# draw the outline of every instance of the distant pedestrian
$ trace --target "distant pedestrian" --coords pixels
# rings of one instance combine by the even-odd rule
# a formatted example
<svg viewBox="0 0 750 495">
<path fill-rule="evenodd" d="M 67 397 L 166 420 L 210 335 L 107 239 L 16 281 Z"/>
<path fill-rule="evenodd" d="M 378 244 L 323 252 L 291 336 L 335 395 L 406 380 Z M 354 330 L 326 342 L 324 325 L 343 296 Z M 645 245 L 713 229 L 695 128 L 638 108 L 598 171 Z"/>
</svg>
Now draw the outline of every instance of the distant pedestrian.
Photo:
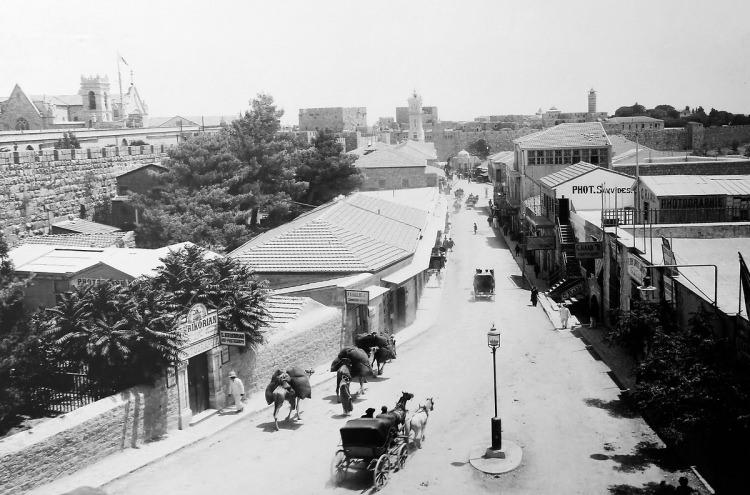
<svg viewBox="0 0 750 495">
<path fill-rule="evenodd" d="M 678 479 L 679 485 L 675 491 L 675 495 L 692 495 L 698 493 L 694 489 L 689 486 L 687 477 L 683 476 Z"/>
<path fill-rule="evenodd" d="M 486 186 L 484 189 L 484 194 L 485 198 L 488 198 L 488 189 Z"/>
<path fill-rule="evenodd" d="M 453 252 L 453 248 L 455 244 L 452 238 L 449 238 L 448 241 L 448 248 L 450 252 Z"/>
<path fill-rule="evenodd" d="M 477 227 L 478 229 L 476 222 L 474 222 L 473 225 L 473 229 L 475 236 L 477 232 Z"/>
<path fill-rule="evenodd" d="M 373 416 L 376 409 L 371 407 L 369 408 L 367 408 L 365 414 L 360 417 L 362 418 L 371 418 L 375 417 Z"/>
<path fill-rule="evenodd" d="M 234 402 L 235 409 L 240 413 L 244 408 L 244 403 L 243 405 L 245 391 L 244 386 L 242 382 L 237 376 L 236 371 L 230 371 L 229 376 L 230 381 L 229 386 L 228 395 L 232 397 Z"/>
<path fill-rule="evenodd" d="M 566 304 L 561 304 L 559 310 L 559 314 L 563 330 L 568 328 L 568 324 L 569 318 L 571 314 Z"/>
<path fill-rule="evenodd" d="M 491 229 L 493 222 L 493 216 L 491 215 L 487 217 L 488 227 L 490 227 Z"/>
<path fill-rule="evenodd" d="M 538 302 L 538 289 L 534 286 L 532 286 L 530 297 L 531 302 L 534 307 L 536 307 Z"/>
<path fill-rule="evenodd" d="M 503 232 L 504 236 L 507 236 L 508 234 L 508 225 L 506 224 L 504 225 L 503 226 Z"/>
<path fill-rule="evenodd" d="M 389 411 L 388 410 L 387 406 L 382 406 L 381 409 L 381 414 L 385 414 Z"/>
<path fill-rule="evenodd" d="M 488 201 L 488 205 L 491 211 L 493 208 L 493 203 L 492 199 L 489 199 Z"/>
<path fill-rule="evenodd" d="M 515 248 L 515 256 L 518 257 L 520 256 L 521 252 L 520 244 L 517 244 Z"/>
</svg>

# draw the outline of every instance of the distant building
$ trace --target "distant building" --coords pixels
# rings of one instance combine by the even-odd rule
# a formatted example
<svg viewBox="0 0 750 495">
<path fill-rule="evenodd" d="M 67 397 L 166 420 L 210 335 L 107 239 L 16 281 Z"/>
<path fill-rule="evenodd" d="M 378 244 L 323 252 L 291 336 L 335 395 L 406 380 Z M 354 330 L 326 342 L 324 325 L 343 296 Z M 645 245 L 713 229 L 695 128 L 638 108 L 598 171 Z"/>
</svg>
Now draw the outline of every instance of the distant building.
<svg viewBox="0 0 750 495">
<path fill-rule="evenodd" d="M 614 117 L 607 119 L 604 123 L 605 129 L 609 132 L 634 131 L 649 130 L 660 130 L 664 128 L 664 121 L 647 116 L 635 116 L 631 117 Z"/>
<path fill-rule="evenodd" d="M 355 131 L 359 128 L 366 128 L 367 124 L 367 112 L 366 107 L 329 107 L 325 108 L 308 108 L 299 110 L 299 131 L 316 131 L 329 130 L 333 132 Z"/>
<path fill-rule="evenodd" d="M 434 144 L 415 141 L 406 141 L 396 145 L 387 145 L 383 143 L 376 143 L 365 148 L 354 150 L 353 154 L 360 156 L 354 164 L 363 174 L 364 181 L 362 185 L 362 190 L 377 190 L 434 187 L 438 185 L 438 177 L 443 172 L 433 165 L 437 162 Z"/>
<path fill-rule="evenodd" d="M 438 106 L 422 106 L 423 119 L 423 123 L 425 127 L 429 128 L 439 123 L 438 110 Z M 396 123 L 400 125 L 403 128 L 408 128 L 409 122 L 409 107 L 396 107 Z"/>
<path fill-rule="evenodd" d="M 123 95 L 121 102 L 119 95 L 112 95 L 108 76 L 97 76 L 90 77 L 82 76 L 78 95 L 27 95 L 17 83 L 8 98 L 0 99 L 0 130 L 33 130 L 90 127 L 96 128 L 119 127 L 142 127 L 148 112 L 147 106 L 140 96 L 133 82 Z"/>
<path fill-rule="evenodd" d="M 409 106 L 409 140 L 420 142 L 425 142 L 425 136 L 423 124 L 422 102 L 422 98 L 414 91 L 412 95 L 408 100 Z"/>
<path fill-rule="evenodd" d="M 553 106 L 547 112 L 542 112 L 541 109 L 536 113 L 542 117 L 544 127 L 552 126 L 564 123 L 574 123 L 595 122 L 605 120 L 608 116 L 606 112 L 597 112 L 597 99 L 596 92 L 592 87 L 588 94 L 588 108 L 587 112 L 563 112 Z"/>
</svg>

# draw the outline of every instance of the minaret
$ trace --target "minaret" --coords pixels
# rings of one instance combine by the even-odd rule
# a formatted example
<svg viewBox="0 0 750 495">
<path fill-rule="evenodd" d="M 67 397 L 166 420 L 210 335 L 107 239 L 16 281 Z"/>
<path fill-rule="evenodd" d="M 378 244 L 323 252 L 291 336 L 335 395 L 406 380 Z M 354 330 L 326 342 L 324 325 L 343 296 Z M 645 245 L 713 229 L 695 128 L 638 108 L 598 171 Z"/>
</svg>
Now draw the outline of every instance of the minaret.
<svg viewBox="0 0 750 495">
<path fill-rule="evenodd" d="M 422 99 L 414 90 L 413 95 L 408 99 L 409 115 L 409 139 L 415 141 L 424 142 L 425 138 L 423 126 Z"/>
<path fill-rule="evenodd" d="M 589 90 L 588 97 L 588 113 L 592 115 L 596 113 L 596 92 L 593 88 Z"/>
</svg>

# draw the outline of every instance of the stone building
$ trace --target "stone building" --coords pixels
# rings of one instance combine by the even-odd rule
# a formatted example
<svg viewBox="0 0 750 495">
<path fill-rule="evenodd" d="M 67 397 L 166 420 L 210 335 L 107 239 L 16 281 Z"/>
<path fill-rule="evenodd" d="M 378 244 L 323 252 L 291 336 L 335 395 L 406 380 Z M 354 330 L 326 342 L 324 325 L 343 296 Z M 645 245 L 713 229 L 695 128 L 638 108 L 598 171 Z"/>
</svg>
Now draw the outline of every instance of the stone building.
<svg viewBox="0 0 750 495">
<path fill-rule="evenodd" d="M 140 96 L 133 82 L 120 99 L 119 95 L 112 95 L 108 77 L 96 75 L 91 77 L 82 76 L 78 95 L 27 95 L 17 83 L 8 98 L 0 98 L 0 130 L 25 130 L 64 129 L 88 127 L 100 128 L 115 127 L 142 127 L 144 119 L 148 113 L 147 106 Z"/>
<path fill-rule="evenodd" d="M 435 166 L 436 156 L 433 143 L 422 143 L 415 141 L 406 141 L 395 145 L 387 145 L 383 143 L 377 143 L 364 149 L 357 150 L 353 153 L 360 156 L 354 164 L 362 173 L 364 179 L 361 190 L 383 190 L 428 187 L 438 186 L 438 177 L 441 171 Z"/>
<path fill-rule="evenodd" d="M 605 128 L 609 132 L 640 131 L 647 130 L 660 130 L 664 129 L 664 121 L 660 119 L 656 119 L 648 116 L 636 116 L 632 117 L 613 117 L 608 119 L 603 123 Z"/>
<path fill-rule="evenodd" d="M 346 132 L 355 131 L 359 129 L 364 130 L 367 126 L 367 112 L 366 107 L 328 107 L 324 108 L 308 108 L 299 110 L 299 131 L 312 131 L 329 130 L 333 132 Z"/>
</svg>

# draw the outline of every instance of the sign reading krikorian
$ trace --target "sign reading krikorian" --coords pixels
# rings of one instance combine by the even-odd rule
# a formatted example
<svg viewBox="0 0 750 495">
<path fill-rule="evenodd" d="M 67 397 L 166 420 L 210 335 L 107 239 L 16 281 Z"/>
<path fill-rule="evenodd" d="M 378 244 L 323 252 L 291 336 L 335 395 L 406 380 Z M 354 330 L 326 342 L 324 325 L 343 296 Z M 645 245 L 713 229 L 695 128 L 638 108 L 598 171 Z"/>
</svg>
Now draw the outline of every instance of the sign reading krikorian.
<svg viewBox="0 0 750 495">
<path fill-rule="evenodd" d="M 217 310 L 208 310 L 205 305 L 198 303 L 191 307 L 186 316 L 182 317 L 178 326 L 178 331 L 185 339 L 185 344 L 181 351 L 181 359 L 187 359 L 219 345 L 218 332 L 218 314 Z"/>
<path fill-rule="evenodd" d="M 350 304 L 369 305 L 369 291 L 353 290 L 346 290 L 346 303 Z"/>
<path fill-rule="evenodd" d="M 603 258 L 603 246 L 602 242 L 579 242 L 575 244 L 575 254 L 578 259 L 582 259 Z"/>
<path fill-rule="evenodd" d="M 219 336 L 220 344 L 223 345 L 246 346 L 246 336 L 244 332 L 228 331 L 221 331 Z"/>
</svg>

